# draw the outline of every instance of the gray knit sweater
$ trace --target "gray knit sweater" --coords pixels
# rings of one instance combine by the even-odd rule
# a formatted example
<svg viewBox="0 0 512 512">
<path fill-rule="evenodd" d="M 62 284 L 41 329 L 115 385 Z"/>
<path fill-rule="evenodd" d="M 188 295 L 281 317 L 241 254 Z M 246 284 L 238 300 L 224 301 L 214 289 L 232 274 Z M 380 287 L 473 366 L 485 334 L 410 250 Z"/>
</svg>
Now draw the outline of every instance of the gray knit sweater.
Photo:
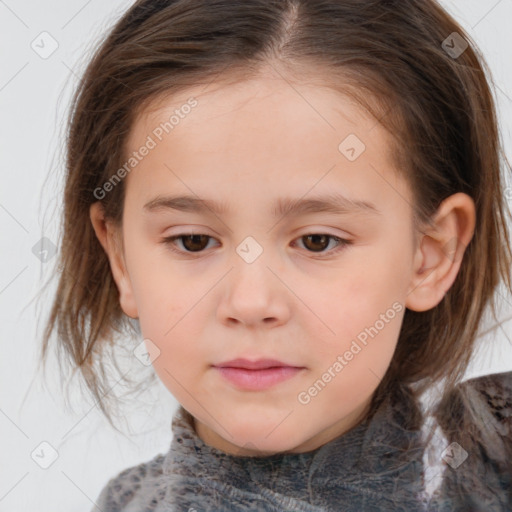
<svg viewBox="0 0 512 512">
<path fill-rule="evenodd" d="M 436 424 L 439 431 L 428 446 L 423 442 L 426 423 L 414 426 L 413 417 L 418 408 L 406 392 L 399 391 L 384 400 L 373 417 L 316 450 L 299 454 L 279 454 L 268 457 L 244 457 L 227 454 L 203 443 L 195 432 L 191 415 L 181 405 L 172 419 L 173 437 L 169 451 L 139 465 L 126 469 L 107 483 L 91 512 L 150 512 L 257 511 L 280 512 L 383 511 L 496 512 L 512 511 L 512 371 L 469 380 L 459 385 L 458 390 L 464 388 L 481 421 L 484 443 L 472 443 L 471 433 L 476 426 L 456 416 Z M 455 405 L 461 401 L 458 391 L 450 399 Z"/>
</svg>

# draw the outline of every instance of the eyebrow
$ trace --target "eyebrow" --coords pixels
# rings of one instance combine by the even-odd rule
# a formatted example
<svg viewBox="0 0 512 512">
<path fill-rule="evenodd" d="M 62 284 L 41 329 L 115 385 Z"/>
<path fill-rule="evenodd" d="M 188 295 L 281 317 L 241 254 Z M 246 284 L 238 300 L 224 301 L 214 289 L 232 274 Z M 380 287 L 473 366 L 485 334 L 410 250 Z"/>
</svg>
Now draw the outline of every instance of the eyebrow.
<svg viewBox="0 0 512 512">
<path fill-rule="evenodd" d="M 283 217 L 287 215 L 299 216 L 309 213 L 329 213 L 339 215 L 354 213 L 360 213 L 376 215 L 381 215 L 380 211 L 370 202 L 347 198 L 340 194 L 335 193 L 304 199 L 280 198 L 275 202 L 272 212 L 273 217 Z M 144 209 L 149 212 L 161 211 L 169 209 L 193 213 L 211 214 L 212 212 L 219 215 L 230 213 L 226 203 L 185 195 L 176 196 L 158 196 L 144 205 Z"/>
</svg>

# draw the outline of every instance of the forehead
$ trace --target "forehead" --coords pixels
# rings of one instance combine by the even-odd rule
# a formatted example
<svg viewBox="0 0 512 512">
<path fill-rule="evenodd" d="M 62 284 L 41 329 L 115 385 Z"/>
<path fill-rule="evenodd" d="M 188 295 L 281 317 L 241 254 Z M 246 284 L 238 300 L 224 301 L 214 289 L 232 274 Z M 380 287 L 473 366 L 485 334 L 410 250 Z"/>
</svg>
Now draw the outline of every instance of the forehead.
<svg viewBox="0 0 512 512">
<path fill-rule="evenodd" d="M 226 122 L 233 123 L 239 120 L 244 122 L 243 128 L 263 122 L 267 127 L 270 120 L 281 121 L 286 132 L 299 127 L 292 122 L 296 120 L 307 121 L 306 129 L 316 128 L 320 130 L 330 129 L 336 131 L 340 115 L 346 123 L 363 132 L 372 130 L 378 123 L 351 98 L 349 87 L 335 89 L 324 81 L 297 83 L 274 73 L 243 80 L 228 79 L 182 89 L 174 93 L 164 92 L 148 103 L 135 119 L 130 133 L 129 142 L 136 142 L 137 135 L 142 135 L 162 122 L 167 122 L 175 113 L 179 117 L 178 121 L 180 125 L 194 125 L 194 130 L 200 130 L 202 124 L 209 119 L 230 117 Z M 189 111 L 187 104 L 193 99 L 199 105 Z"/>
<path fill-rule="evenodd" d="M 278 76 L 263 76 L 242 81 L 210 83 L 163 96 L 153 102 L 136 118 L 127 140 L 127 152 L 137 151 L 150 137 L 155 146 L 128 176 L 128 182 L 137 183 L 135 190 L 141 201 L 155 195 L 160 184 L 170 191 L 190 194 L 192 185 L 195 191 L 208 197 L 214 191 L 225 200 L 235 199 L 232 194 L 243 191 L 249 196 L 252 189 L 256 198 L 258 189 L 270 196 L 275 191 L 289 190 L 295 198 L 304 195 L 308 190 L 336 192 L 350 191 L 355 196 L 368 193 L 378 196 L 388 177 L 396 182 L 391 156 L 392 138 L 377 121 L 341 91 L 312 84 L 291 82 Z"/>
</svg>

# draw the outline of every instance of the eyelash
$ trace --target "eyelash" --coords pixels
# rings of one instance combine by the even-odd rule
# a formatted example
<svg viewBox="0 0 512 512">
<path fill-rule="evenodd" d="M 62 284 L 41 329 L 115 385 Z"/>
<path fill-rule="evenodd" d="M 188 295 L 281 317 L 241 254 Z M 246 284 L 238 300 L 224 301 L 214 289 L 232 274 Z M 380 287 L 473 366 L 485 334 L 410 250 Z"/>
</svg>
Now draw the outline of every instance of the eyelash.
<svg viewBox="0 0 512 512">
<path fill-rule="evenodd" d="M 198 255 L 206 251 L 205 250 L 197 251 L 196 252 L 177 249 L 175 243 L 175 241 L 184 237 L 196 235 L 205 236 L 212 240 L 214 237 L 200 233 L 183 233 L 163 238 L 160 242 L 166 245 L 172 251 L 181 255 Z M 327 257 L 321 254 L 325 254 L 329 255 L 336 254 L 341 251 L 347 246 L 351 245 L 352 241 L 344 239 L 325 233 L 309 233 L 297 238 L 301 239 L 308 236 L 318 235 L 322 235 L 334 240 L 339 244 L 336 248 L 330 251 L 318 252 L 308 251 L 320 258 Z"/>
</svg>

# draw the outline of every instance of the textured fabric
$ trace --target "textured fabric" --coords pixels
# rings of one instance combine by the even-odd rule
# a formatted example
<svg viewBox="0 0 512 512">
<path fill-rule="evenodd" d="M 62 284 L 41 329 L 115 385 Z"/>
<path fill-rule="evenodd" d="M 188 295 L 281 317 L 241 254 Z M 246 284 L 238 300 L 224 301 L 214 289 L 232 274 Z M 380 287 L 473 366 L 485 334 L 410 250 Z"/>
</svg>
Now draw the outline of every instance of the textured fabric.
<svg viewBox="0 0 512 512">
<path fill-rule="evenodd" d="M 102 491 L 92 512 L 150 512 L 257 511 L 280 512 L 382 511 L 497 512 L 512 511 L 512 461 L 497 462 L 501 455 L 492 451 L 498 448 L 512 452 L 512 371 L 473 379 L 459 385 L 468 389 L 476 408 L 484 411 L 488 442 L 486 446 L 470 446 L 465 438 L 446 438 L 439 427 L 430 416 L 423 424 L 423 428 L 412 427 L 414 414 L 421 405 L 413 402 L 408 394 L 399 391 L 385 400 L 372 418 L 314 451 L 301 454 L 285 454 L 259 458 L 230 455 L 204 444 L 195 432 L 191 415 L 181 405 L 172 419 L 173 437 L 169 451 L 137 466 L 127 469 L 109 481 Z M 431 444 L 424 445 L 425 428 L 438 427 Z M 458 439 L 470 449 L 467 458 L 461 462 L 465 452 L 461 445 L 453 445 L 453 439 Z M 447 431 L 458 423 L 456 418 L 449 418 L 443 426 Z"/>
</svg>

